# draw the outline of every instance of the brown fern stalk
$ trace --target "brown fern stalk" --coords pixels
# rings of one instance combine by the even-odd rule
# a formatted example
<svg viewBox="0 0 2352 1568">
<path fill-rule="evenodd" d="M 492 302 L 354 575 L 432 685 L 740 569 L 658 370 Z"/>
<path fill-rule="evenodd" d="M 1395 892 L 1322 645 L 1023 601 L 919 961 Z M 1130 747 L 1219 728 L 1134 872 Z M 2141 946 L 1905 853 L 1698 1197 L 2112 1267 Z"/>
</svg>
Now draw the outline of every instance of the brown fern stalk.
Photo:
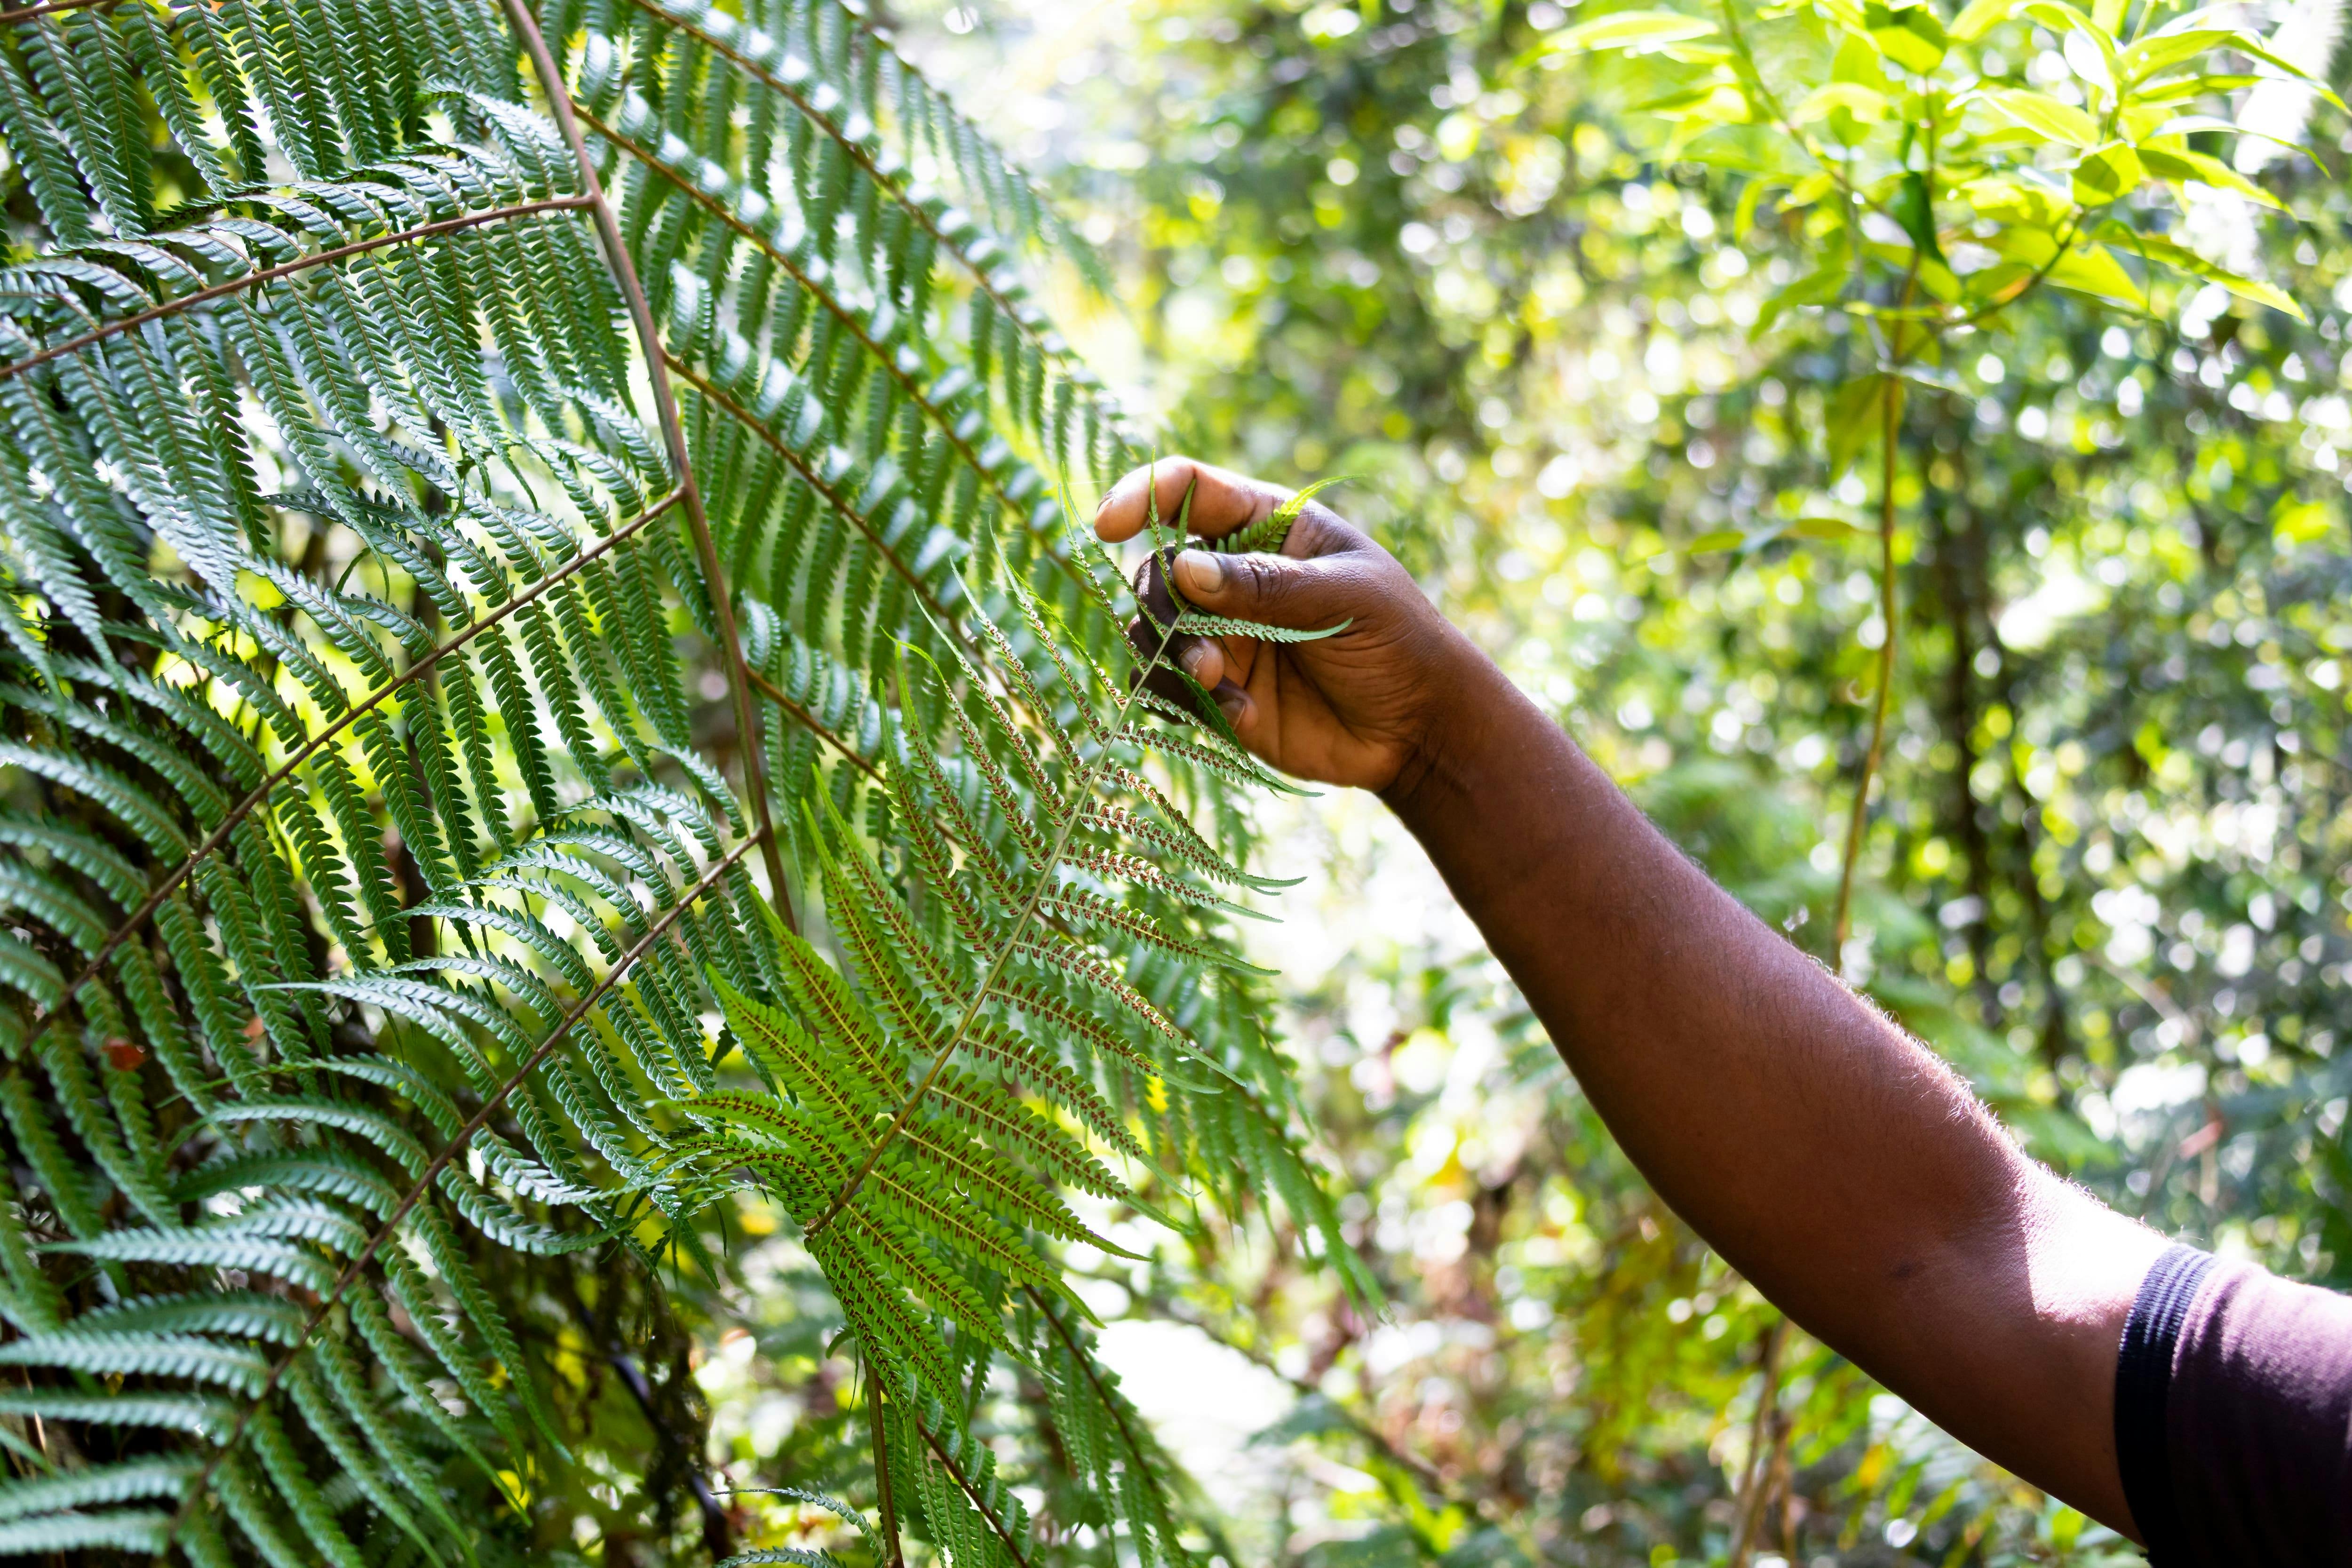
<svg viewBox="0 0 2352 1568">
<path fill-rule="evenodd" d="M 648 300 L 583 138 L 564 79 L 536 21 L 523 0 L 503 0 L 506 11 L 530 58 L 550 110 L 572 153 L 606 260 L 629 306 L 662 432 L 718 625 L 738 732 L 737 751 L 776 910 L 789 931 L 799 931 L 787 875 L 771 818 L 757 714 L 752 702 L 748 666 L 719 554 L 709 527 L 666 366 L 666 357 Z"/>
</svg>

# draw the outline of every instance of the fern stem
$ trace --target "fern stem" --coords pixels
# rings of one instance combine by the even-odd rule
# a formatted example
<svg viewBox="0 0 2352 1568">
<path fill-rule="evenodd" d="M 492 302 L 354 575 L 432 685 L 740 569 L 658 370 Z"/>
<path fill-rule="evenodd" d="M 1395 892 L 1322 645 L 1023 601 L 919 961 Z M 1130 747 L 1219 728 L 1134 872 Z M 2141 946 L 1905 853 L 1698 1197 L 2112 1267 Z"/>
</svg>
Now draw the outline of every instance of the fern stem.
<svg viewBox="0 0 2352 1568">
<path fill-rule="evenodd" d="M 121 0 L 50 0 L 47 3 L 16 10 L 0 11 L 0 24 L 14 24 L 47 15 L 82 9 L 110 8 Z"/>
<path fill-rule="evenodd" d="M 918 1416 L 913 1423 L 927 1447 L 1004 1546 L 1018 1568 L 1029 1568 L 1029 1560 L 995 1510 L 988 1506 L 981 1491 L 972 1483 L 962 1468 L 952 1458 L 931 1428 Z"/>
<path fill-rule="evenodd" d="M 788 930 L 797 934 L 799 926 L 771 814 L 760 735 L 749 680 L 749 669 L 722 566 L 709 527 L 665 363 L 666 357 L 648 300 L 572 110 L 568 86 L 525 0 L 503 0 L 506 10 L 530 58 L 551 111 L 572 151 L 608 264 L 629 305 L 658 420 L 684 505 L 723 647 L 738 731 L 737 751 L 776 910 Z"/>
<path fill-rule="evenodd" d="M 1034 1286 L 1024 1285 L 1023 1289 L 1070 1353 L 1117 1424 L 1133 1461 L 1139 1468 L 1148 1468 L 1140 1445 L 1118 1401 L 1101 1381 L 1091 1358 L 1076 1341 L 1045 1296 Z"/>
<path fill-rule="evenodd" d="M 1066 360 L 1066 353 L 1051 345 L 1022 314 L 1019 305 L 997 287 L 988 271 L 941 229 L 930 213 L 910 199 L 896 178 L 885 173 L 872 154 L 850 137 L 798 89 L 783 81 L 723 38 L 667 11 L 654 0 L 630 0 L 635 5 L 674 29 L 694 38 L 792 102 L 804 116 L 837 143 L 850 160 L 860 167 L 947 254 L 954 257 L 973 279 L 976 288 L 994 303 L 1001 314 L 1045 356 L 1057 362 Z"/>
<path fill-rule="evenodd" d="M 209 1494 L 208 1484 L 215 1469 L 236 1448 L 253 1418 L 306 1349 L 336 1304 L 352 1287 L 440 1175 L 581 1019 L 593 1011 L 694 904 L 760 841 L 762 831 L 745 837 L 707 869 L 614 963 L 596 985 L 565 1012 L 542 1040 L 428 1163 L 381 1226 L 360 1249 L 311 1310 L 292 1347 L 274 1364 L 193 1482 L 165 1539 L 176 1539 L 191 1509 Z"/>
<path fill-rule="evenodd" d="M 875 551 L 908 586 L 921 605 L 950 632 L 967 654 L 979 658 L 979 651 L 955 626 L 956 616 L 892 549 L 868 518 L 859 512 L 841 490 L 741 405 L 695 371 L 686 361 L 665 347 L 660 351 L 671 371 L 719 409 L 734 418 L 779 456 L 833 508 L 863 533 Z"/>
<path fill-rule="evenodd" d="M 514 205 L 427 224 L 306 256 L 301 258 L 213 285 L 100 326 L 67 341 L 0 367 L 0 381 L 8 380 L 47 363 L 190 308 L 316 268 L 373 250 L 547 211 L 582 209 L 591 205 L 592 197 L 573 195 Z"/>
<path fill-rule="evenodd" d="M 976 1020 L 1007 960 L 1017 947 L 1022 932 L 1037 918 L 1045 894 L 1054 884 L 1060 861 L 1083 814 L 1074 804 L 1089 797 L 1114 754 L 1111 748 L 1139 708 L 1146 681 L 1157 671 L 1175 635 L 1176 616 L 1171 616 L 1152 654 L 1120 700 L 1111 730 L 1096 758 L 1086 765 L 1069 796 L 1073 806 L 1065 812 L 1037 879 L 995 952 L 958 1022 L 908 1098 L 856 1170 L 814 1223 L 804 1227 L 804 1237 L 814 1237 L 835 1218 L 911 1118 Z M 1184 505 L 1189 511 L 1191 495 L 1188 489 Z M 1156 517 L 1152 538 L 1157 539 Z"/>
<path fill-rule="evenodd" d="M 236 827 L 299 768 L 327 744 L 410 683 L 430 673 L 440 662 L 648 526 L 678 501 L 680 492 L 674 490 L 627 524 L 601 538 L 499 607 L 439 645 L 313 736 L 236 803 L 178 867 L 166 876 L 108 937 L 53 1003 L 32 1019 L 26 1038 L 27 1045 L 37 1040 L 76 994 L 100 973 L 110 958 L 208 858 L 225 846 Z"/>
<path fill-rule="evenodd" d="M 783 710 L 788 717 L 840 753 L 842 757 L 877 784 L 887 784 L 887 776 L 879 767 L 819 720 L 803 705 L 796 701 L 755 668 L 750 675 L 755 689 Z"/>
<path fill-rule="evenodd" d="M 1010 497 L 968 440 L 960 436 L 949 412 L 929 400 L 923 386 L 868 330 L 865 322 L 768 237 L 667 164 L 650 149 L 603 121 L 593 110 L 574 100 L 575 111 L 596 132 L 635 158 L 747 241 L 817 300 L 900 385 L 908 398 L 980 478 L 997 501 L 1029 531 L 1028 513 Z M 1078 570 L 1074 562 L 1048 553 L 1066 574 L 1076 576 Z"/>
<path fill-rule="evenodd" d="M 877 1514 L 887 1550 L 887 1568 L 904 1568 L 904 1554 L 898 1521 L 883 1412 L 884 1397 L 880 1380 L 869 1358 L 866 1364 L 866 1400 L 872 1456 L 877 1488 Z"/>
</svg>

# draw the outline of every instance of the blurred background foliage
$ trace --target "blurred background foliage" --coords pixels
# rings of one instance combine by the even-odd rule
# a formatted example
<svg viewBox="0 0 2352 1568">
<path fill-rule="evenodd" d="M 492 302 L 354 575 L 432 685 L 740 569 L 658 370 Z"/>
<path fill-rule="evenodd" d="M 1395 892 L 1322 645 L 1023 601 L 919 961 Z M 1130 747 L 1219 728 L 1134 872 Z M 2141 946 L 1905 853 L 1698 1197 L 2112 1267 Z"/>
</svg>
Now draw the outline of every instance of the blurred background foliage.
<svg viewBox="0 0 2352 1568">
<path fill-rule="evenodd" d="M 1875 494 L 1828 464 L 1827 408 L 1855 359 L 1843 317 L 1765 307 L 1810 264 L 1797 218 L 1742 214 L 1740 179 L 1661 158 L 1657 117 L 1580 63 L 1543 69 L 1542 38 L 1578 20 L 1549 0 L 1361 0 L 1361 4 L 913 2 L 884 19 L 1058 191 L 1115 270 L 1115 301 L 1062 305 L 1089 353 L 1197 454 L 1292 485 L 1347 473 L 1333 495 L 1719 879 L 1956 1062 L 2037 1155 L 2167 1233 L 2322 1284 L 2352 1285 L 2351 1038 L 2341 1017 L 2352 894 L 2346 479 L 2352 429 L 2342 337 L 2352 298 L 2342 114 L 2315 108 L 2302 155 L 2242 158 L 2295 216 L 2195 187 L 2176 235 L 2303 304 L 2305 321 L 2193 280 L 2155 279 L 2144 313 L 2040 291 L 1979 349 L 1956 339 L 1942 389 L 1914 388 L 1900 433 L 1896 686 L 1846 952 L 1826 952 L 1841 836 L 1866 738 L 1880 619 L 1873 539 L 1776 537 L 1728 554 L 1691 544 L 1822 514 L 1869 523 Z M 1346 1188 L 1350 1229 L 1390 1294 L 1376 1321 L 1351 1311 L 1278 1225 L 1216 1234 L 1135 1267 L 1106 1258 L 1087 1289 L 1130 1391 L 1199 1473 L 1231 1562 L 1347 1568 L 1416 1563 L 2082 1563 L 2137 1560 L 2122 1542 L 1959 1448 L 1822 1346 L 1770 1333 L 1774 1314 L 1649 1194 L 1415 849 L 1371 800 L 1329 796 L 1269 809 L 1273 873 L 1307 877 L 1266 931 L 1305 1103 Z M 782 1249 L 744 1291 L 759 1323 L 696 1349 L 728 1485 L 816 1484 L 853 1447 L 825 1323 Z M 1990 62 L 2063 100 L 2074 77 L 2061 38 L 2019 19 L 1982 39 Z M 2232 13 L 2325 62 L 2335 8 Z"/>
</svg>

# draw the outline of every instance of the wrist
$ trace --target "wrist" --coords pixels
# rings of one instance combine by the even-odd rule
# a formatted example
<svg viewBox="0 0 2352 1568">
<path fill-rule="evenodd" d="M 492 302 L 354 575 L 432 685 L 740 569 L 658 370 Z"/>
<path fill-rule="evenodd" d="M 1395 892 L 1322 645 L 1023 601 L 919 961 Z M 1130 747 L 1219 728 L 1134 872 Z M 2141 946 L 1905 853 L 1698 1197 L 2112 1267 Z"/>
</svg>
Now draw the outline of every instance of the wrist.
<svg viewBox="0 0 2352 1568">
<path fill-rule="evenodd" d="M 1475 781 L 1514 710 L 1527 701 L 1499 669 L 1454 628 L 1446 626 L 1447 656 L 1434 662 L 1426 719 L 1392 780 L 1378 793 L 1384 803 L 1418 836 L 1422 824 L 1476 793 Z"/>
</svg>

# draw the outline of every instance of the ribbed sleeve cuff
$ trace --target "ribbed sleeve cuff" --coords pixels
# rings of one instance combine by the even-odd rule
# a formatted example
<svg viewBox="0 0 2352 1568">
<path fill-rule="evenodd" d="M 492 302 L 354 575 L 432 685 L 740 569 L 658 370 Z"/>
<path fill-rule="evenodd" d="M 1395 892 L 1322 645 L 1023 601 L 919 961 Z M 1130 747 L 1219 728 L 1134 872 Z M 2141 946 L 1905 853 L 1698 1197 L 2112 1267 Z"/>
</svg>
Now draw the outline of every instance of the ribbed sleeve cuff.
<svg viewBox="0 0 2352 1568">
<path fill-rule="evenodd" d="M 2178 1518 L 2168 1455 L 2167 1409 L 2176 1345 L 2197 1293 L 2216 1262 L 2210 1254 L 2175 1244 L 2152 1265 L 2138 1289 L 2119 1347 L 2114 1404 L 2116 1448 L 2126 1498 L 2154 1564 L 2170 1561 L 2167 1548 L 2178 1534 Z"/>
</svg>

